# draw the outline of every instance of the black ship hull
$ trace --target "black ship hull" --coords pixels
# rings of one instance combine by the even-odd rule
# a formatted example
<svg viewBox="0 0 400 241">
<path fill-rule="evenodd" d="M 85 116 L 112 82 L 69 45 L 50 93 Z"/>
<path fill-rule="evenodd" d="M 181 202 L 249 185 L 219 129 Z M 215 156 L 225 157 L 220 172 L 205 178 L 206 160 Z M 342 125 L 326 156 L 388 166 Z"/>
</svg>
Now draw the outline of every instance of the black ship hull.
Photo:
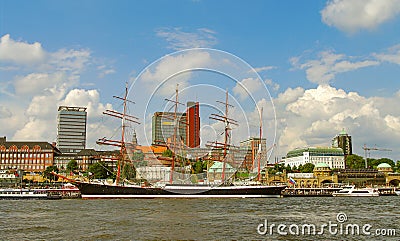
<svg viewBox="0 0 400 241">
<path fill-rule="evenodd" d="M 81 195 L 83 199 L 104 199 L 127 198 L 243 198 L 250 197 L 254 198 L 259 197 L 281 197 L 281 192 L 287 186 L 264 186 L 260 185 L 252 186 L 218 186 L 196 185 L 167 185 L 163 187 L 152 187 L 130 186 L 122 186 L 91 183 L 79 182 L 74 184 L 81 190 Z"/>
</svg>

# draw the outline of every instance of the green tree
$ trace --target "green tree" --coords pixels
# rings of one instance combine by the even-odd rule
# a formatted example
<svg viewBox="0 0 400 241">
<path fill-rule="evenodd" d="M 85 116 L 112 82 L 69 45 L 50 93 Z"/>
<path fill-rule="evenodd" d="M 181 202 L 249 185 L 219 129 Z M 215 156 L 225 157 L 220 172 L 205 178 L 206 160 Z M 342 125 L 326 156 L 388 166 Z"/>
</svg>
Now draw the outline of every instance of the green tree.
<svg viewBox="0 0 400 241">
<path fill-rule="evenodd" d="M 173 152 L 169 149 L 165 149 L 167 150 L 163 151 L 162 156 L 167 157 L 172 157 L 173 156 Z"/>
<path fill-rule="evenodd" d="M 378 165 L 382 163 L 386 163 L 390 165 L 392 168 L 392 170 L 395 166 L 395 165 L 394 161 L 388 158 L 372 159 L 368 158 L 368 166 L 373 168 L 376 169 Z"/>
<path fill-rule="evenodd" d="M 88 171 L 92 174 L 95 179 L 105 179 L 111 176 L 113 174 L 108 171 L 109 168 L 108 167 L 104 162 L 97 162 L 89 166 Z"/>
<path fill-rule="evenodd" d="M 397 160 L 396 165 L 394 171 L 400 173 L 400 160 Z"/>
<path fill-rule="evenodd" d="M 365 168 L 365 162 L 364 158 L 355 154 L 351 155 L 348 155 L 346 159 L 346 168 L 351 169 L 360 169 Z"/>
<path fill-rule="evenodd" d="M 305 164 L 301 167 L 300 172 L 305 173 L 312 173 L 314 169 L 315 165 L 311 163 L 307 163 Z"/>
<path fill-rule="evenodd" d="M 72 160 L 70 161 L 69 161 L 66 167 L 66 170 L 69 172 L 73 172 L 78 169 L 78 164 L 76 160 Z"/>
<path fill-rule="evenodd" d="M 123 177 L 121 178 L 129 179 L 127 180 L 134 179 L 136 176 L 136 171 L 134 167 L 130 164 L 125 164 L 123 167 L 121 176 Z"/>
<path fill-rule="evenodd" d="M 287 165 L 285 168 L 287 173 L 291 173 L 292 171 L 292 169 L 290 165 Z"/>
<path fill-rule="evenodd" d="M 192 167 L 193 169 L 194 174 L 202 173 L 203 171 L 203 163 L 199 160 L 195 162 Z"/>
<path fill-rule="evenodd" d="M 52 174 L 53 171 L 57 173 L 58 171 L 59 173 L 59 169 L 55 166 L 48 166 L 44 172 L 43 173 L 43 177 L 44 177 L 51 180 L 58 181 L 58 177 Z"/>
</svg>

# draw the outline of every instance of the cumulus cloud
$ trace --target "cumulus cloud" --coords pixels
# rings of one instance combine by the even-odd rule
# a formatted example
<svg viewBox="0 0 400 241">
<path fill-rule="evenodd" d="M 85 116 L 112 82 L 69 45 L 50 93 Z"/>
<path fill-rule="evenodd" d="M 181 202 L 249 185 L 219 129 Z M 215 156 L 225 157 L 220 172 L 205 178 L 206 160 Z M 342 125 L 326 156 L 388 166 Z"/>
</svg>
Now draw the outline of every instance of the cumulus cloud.
<svg viewBox="0 0 400 241">
<path fill-rule="evenodd" d="M 236 84 L 236 85 L 233 89 L 233 93 L 239 96 L 240 99 L 243 100 L 250 96 L 252 96 L 252 92 L 253 93 L 264 87 L 259 79 L 253 78 L 245 78 Z"/>
<path fill-rule="evenodd" d="M 26 76 L 20 76 L 15 79 L 14 84 L 14 88 L 17 95 L 36 94 L 42 92 L 44 89 L 53 87 L 61 84 L 66 81 L 66 77 L 65 73 L 61 72 L 55 72 L 53 73 L 31 73 Z"/>
<path fill-rule="evenodd" d="M 358 60 L 354 57 L 349 57 L 343 54 L 336 54 L 332 51 L 323 51 L 318 54 L 317 59 L 302 61 L 301 57 L 294 57 L 290 59 L 291 64 L 296 68 L 305 70 L 307 78 L 310 82 L 318 84 L 328 84 L 334 80 L 337 74 L 343 73 L 356 70 L 362 68 L 379 65 L 380 63 L 379 61 L 371 60 Z"/>
<path fill-rule="evenodd" d="M 49 130 L 49 123 L 52 123 L 52 121 L 31 117 L 28 121 L 23 127 L 22 129 L 17 130 L 15 134 L 12 139 L 17 140 L 25 140 L 40 141 L 47 140 L 51 142 L 55 141 L 54 134 L 52 139 L 47 135 L 49 131 L 53 133 L 55 132 L 51 130 Z"/>
<path fill-rule="evenodd" d="M 394 145 L 400 141 L 400 112 L 392 110 L 400 100 L 400 96 L 394 96 L 385 98 L 381 97 L 364 97 L 355 92 L 347 92 L 341 89 L 337 89 L 328 85 L 321 85 L 314 89 L 303 90 L 302 88 L 288 89 L 277 97 L 274 101 L 277 110 L 278 128 L 278 143 L 280 147 L 280 155 L 284 155 L 290 150 L 298 147 L 309 146 L 330 146 L 332 138 L 339 133 L 342 128 L 345 128 L 349 134 L 353 136 L 353 148 L 355 153 L 361 155 L 363 154 L 361 147 L 365 143 L 368 145 L 373 145 L 377 143 L 387 148 L 395 149 Z M 397 155 L 399 153 L 391 153 Z"/>
<path fill-rule="evenodd" d="M 279 90 L 280 86 L 279 84 L 273 81 L 271 80 L 273 79 L 266 79 L 264 82 L 266 85 L 272 88 L 272 90 L 277 91 Z"/>
<path fill-rule="evenodd" d="M 371 30 L 376 28 L 380 25 L 396 17 L 400 12 L 400 0 L 330 0 L 322 11 L 321 10 L 322 21 L 329 26 L 335 27 L 344 32 L 353 33 L 363 29 Z"/>
<path fill-rule="evenodd" d="M 217 42 L 217 38 L 215 36 L 216 32 L 212 30 L 205 28 L 200 28 L 193 32 L 186 32 L 179 28 L 163 28 L 156 31 L 157 36 L 165 39 L 169 44 L 169 49 L 179 50 L 192 48 L 196 48 L 200 47 L 205 48 L 214 46 Z"/>
<path fill-rule="evenodd" d="M 10 72 L 12 77 L 12 71 L 16 71 L 12 80 L 0 80 L 1 85 L 0 92 L 9 95 L 8 99 L 0 96 L 3 105 L 0 106 L 0 125 L 7 124 L 7 129 L 4 133 L 17 140 L 34 140 L 55 141 L 57 128 L 57 110 L 59 105 L 75 105 L 88 107 L 88 123 L 92 126 L 98 126 L 103 129 L 103 134 L 108 133 L 101 123 L 101 115 L 104 108 L 112 109 L 111 104 L 104 104 L 100 102 L 100 93 L 96 90 L 90 90 L 76 89 L 80 85 L 80 75 L 95 62 L 89 49 L 70 49 L 62 48 L 53 52 L 46 51 L 38 42 L 31 44 L 14 40 L 7 34 L 1 38 L 0 47 L 0 62 L 2 66 L 1 70 Z M 88 142 L 93 146 L 98 136 L 88 135 Z M 109 75 L 112 70 L 102 67 L 95 69 Z M 88 130 L 100 134 L 99 130 Z"/>
<path fill-rule="evenodd" d="M 45 58 L 45 52 L 42 47 L 40 43 L 36 42 L 31 44 L 25 42 L 21 42 L 15 41 L 11 39 L 9 33 L 0 38 L 0 62 L 5 61 L 12 62 L 18 64 L 32 64 L 40 62 Z"/>
<path fill-rule="evenodd" d="M 72 106 L 85 107 L 87 108 L 88 116 L 88 117 L 93 118 L 103 117 L 102 116 L 102 112 L 106 110 L 107 109 L 112 109 L 112 108 L 111 104 L 105 104 L 105 105 L 100 102 L 100 93 L 96 90 L 73 89 L 66 95 L 64 100 L 59 104 L 61 105 Z"/>
</svg>

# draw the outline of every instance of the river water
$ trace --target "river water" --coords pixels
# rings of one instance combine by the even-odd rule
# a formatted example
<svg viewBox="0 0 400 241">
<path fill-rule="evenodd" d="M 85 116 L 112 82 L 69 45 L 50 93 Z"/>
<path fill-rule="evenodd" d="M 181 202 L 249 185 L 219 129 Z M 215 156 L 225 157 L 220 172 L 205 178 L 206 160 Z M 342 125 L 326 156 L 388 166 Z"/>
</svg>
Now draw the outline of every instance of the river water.
<svg viewBox="0 0 400 241">
<path fill-rule="evenodd" d="M 394 196 L 364 198 L 305 197 L 245 199 L 150 199 L 114 200 L 84 200 L 78 199 L 64 200 L 0 200 L 0 240 L 161 240 L 296 240 L 400 240 L 400 197 Z M 308 229 L 306 225 L 315 225 L 315 234 L 312 227 Z M 360 228 L 358 233 L 349 224 Z M 377 231 L 386 235 L 376 235 Z M 347 232 L 345 227 L 350 227 Z"/>
</svg>

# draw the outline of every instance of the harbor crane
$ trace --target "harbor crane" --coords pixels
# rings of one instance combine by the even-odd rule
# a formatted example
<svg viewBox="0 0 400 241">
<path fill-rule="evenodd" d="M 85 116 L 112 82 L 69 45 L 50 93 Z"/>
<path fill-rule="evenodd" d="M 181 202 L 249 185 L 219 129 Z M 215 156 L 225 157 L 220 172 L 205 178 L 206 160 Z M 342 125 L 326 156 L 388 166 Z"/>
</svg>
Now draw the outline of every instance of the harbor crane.
<svg viewBox="0 0 400 241">
<path fill-rule="evenodd" d="M 383 148 L 371 147 L 367 147 L 366 144 L 364 144 L 363 149 L 365 153 L 365 166 L 366 170 L 368 168 L 367 159 L 367 152 L 370 152 L 371 150 L 376 151 L 393 151 L 390 149 Z"/>
</svg>

